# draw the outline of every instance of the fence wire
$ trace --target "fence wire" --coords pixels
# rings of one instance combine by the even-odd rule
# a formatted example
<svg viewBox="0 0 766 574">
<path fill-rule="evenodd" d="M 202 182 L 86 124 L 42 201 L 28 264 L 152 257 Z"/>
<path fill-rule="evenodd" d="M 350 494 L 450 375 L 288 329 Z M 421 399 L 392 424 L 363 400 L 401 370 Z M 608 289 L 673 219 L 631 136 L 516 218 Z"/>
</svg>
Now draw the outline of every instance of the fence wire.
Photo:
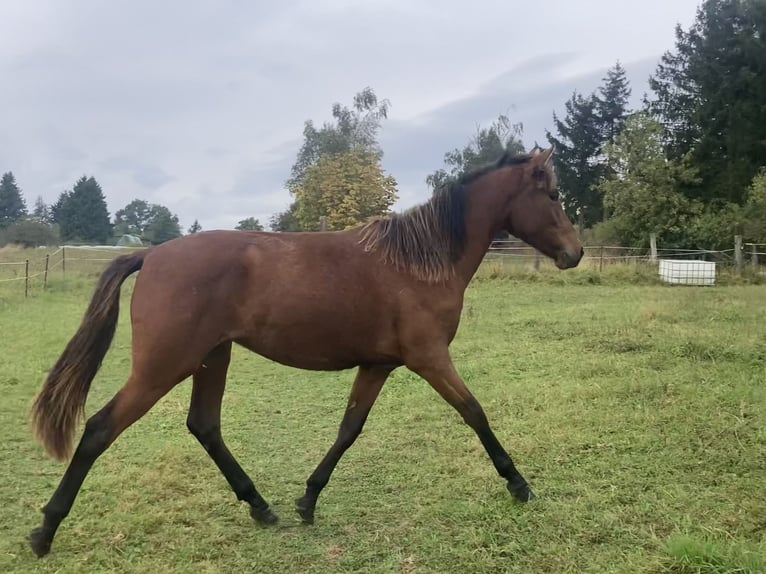
<svg viewBox="0 0 766 574">
<path fill-rule="evenodd" d="M 660 246 L 653 250 L 645 247 L 606 245 L 585 246 L 583 261 L 602 270 L 608 266 L 621 263 L 634 264 L 649 263 L 659 266 L 664 261 L 695 261 L 715 263 L 724 267 L 734 267 L 741 271 L 745 265 L 760 272 L 766 262 L 766 244 L 754 243 L 739 243 L 742 247 L 738 253 L 736 248 L 717 250 L 664 248 Z M 56 249 L 49 254 L 21 261 L 0 261 L 0 284 L 26 281 L 25 293 L 31 283 L 40 284 L 39 278 L 44 276 L 43 289 L 47 284 L 47 280 L 53 269 L 62 272 L 70 271 L 69 262 L 75 272 L 83 269 L 83 262 L 93 262 L 99 268 L 125 250 L 135 250 L 135 247 L 89 246 L 64 246 Z M 536 269 L 551 264 L 546 257 L 529 245 L 518 239 L 492 241 L 485 257 L 487 261 L 515 261 L 525 264 L 532 263 Z M 95 257 L 82 256 L 86 254 L 99 255 Z M 90 267 L 87 271 L 93 271 L 95 267 Z M 45 265 L 47 259 L 47 271 Z"/>
</svg>

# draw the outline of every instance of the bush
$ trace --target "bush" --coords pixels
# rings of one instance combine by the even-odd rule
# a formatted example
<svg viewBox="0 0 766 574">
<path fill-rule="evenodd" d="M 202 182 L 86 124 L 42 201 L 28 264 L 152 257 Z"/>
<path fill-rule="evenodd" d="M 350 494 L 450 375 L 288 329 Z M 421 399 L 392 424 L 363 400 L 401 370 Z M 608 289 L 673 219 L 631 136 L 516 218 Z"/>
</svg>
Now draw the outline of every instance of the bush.
<svg viewBox="0 0 766 574">
<path fill-rule="evenodd" d="M 57 227 L 31 220 L 22 220 L 11 225 L 0 232 L 0 246 L 11 244 L 16 244 L 25 247 L 34 247 L 54 245 L 58 245 L 59 241 L 59 235 Z"/>
</svg>

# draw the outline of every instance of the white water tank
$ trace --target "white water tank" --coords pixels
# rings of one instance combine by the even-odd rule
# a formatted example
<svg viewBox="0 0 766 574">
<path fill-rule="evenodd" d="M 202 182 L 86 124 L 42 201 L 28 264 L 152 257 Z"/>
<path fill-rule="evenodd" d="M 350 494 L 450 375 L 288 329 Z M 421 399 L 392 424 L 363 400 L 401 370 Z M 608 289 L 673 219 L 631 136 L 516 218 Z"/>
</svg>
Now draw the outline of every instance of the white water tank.
<svg viewBox="0 0 766 574">
<path fill-rule="evenodd" d="M 661 280 L 667 283 L 676 284 L 710 286 L 715 284 L 716 270 L 716 266 L 715 262 L 700 261 L 694 260 L 675 260 L 661 259 L 659 262 L 659 275 Z"/>
</svg>

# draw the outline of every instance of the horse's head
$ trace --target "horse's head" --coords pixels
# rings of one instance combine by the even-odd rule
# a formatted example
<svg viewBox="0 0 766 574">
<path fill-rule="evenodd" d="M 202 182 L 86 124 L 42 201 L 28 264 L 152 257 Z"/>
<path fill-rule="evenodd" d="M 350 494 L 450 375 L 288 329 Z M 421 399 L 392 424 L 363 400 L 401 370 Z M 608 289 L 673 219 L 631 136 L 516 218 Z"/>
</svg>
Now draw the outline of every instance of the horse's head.
<svg viewBox="0 0 766 574">
<path fill-rule="evenodd" d="M 560 201 L 552 159 L 553 147 L 546 150 L 533 149 L 530 160 L 514 167 L 514 171 L 520 172 L 516 180 L 516 189 L 510 194 L 505 215 L 504 227 L 510 234 L 521 239 L 554 260 L 560 269 L 568 269 L 578 265 L 583 255 L 583 248 L 577 233 L 564 211 Z"/>
</svg>

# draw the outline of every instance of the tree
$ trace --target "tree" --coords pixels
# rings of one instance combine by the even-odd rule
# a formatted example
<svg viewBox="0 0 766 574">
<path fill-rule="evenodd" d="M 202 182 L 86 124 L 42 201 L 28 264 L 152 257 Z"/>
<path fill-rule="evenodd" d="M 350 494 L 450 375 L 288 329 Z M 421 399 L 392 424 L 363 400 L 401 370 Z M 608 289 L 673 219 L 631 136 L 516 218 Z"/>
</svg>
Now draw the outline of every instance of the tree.
<svg viewBox="0 0 766 574">
<path fill-rule="evenodd" d="M 746 203 L 744 209 L 744 227 L 743 231 L 746 238 L 753 242 L 762 243 L 766 243 L 766 168 L 762 168 L 754 178 L 748 190 Z"/>
<path fill-rule="evenodd" d="M 628 103 L 632 91 L 629 85 L 625 70 L 619 61 L 607 71 L 607 75 L 603 79 L 603 84 L 598 90 L 598 94 L 594 96 L 596 108 L 596 114 L 600 129 L 600 137 L 603 144 L 614 143 L 617 136 L 622 130 L 629 114 Z"/>
<path fill-rule="evenodd" d="M 300 231 L 300 225 L 296 218 L 297 202 L 293 201 L 285 211 L 272 215 L 269 222 L 270 230 L 278 232 Z"/>
<path fill-rule="evenodd" d="M 313 166 L 306 171 L 302 186 L 295 190 L 297 205 L 295 216 L 303 230 L 318 230 L 320 217 L 327 216 L 327 230 L 339 230 L 348 228 L 364 222 L 371 217 L 385 215 L 397 198 L 395 178 L 384 174 L 379 158 L 375 155 L 361 150 L 341 154 L 325 155 Z"/>
<path fill-rule="evenodd" d="M 655 98 L 645 98 L 646 107 L 663 124 L 669 157 L 677 159 L 688 154 L 701 175 L 698 184 L 683 189 L 688 196 L 710 202 L 743 204 L 749 184 L 762 165 L 766 152 L 766 71 L 764 64 L 766 60 L 766 5 L 760 0 L 705 0 L 698 8 L 695 21 L 687 32 L 677 25 L 675 52 L 666 52 L 649 82 Z"/>
<path fill-rule="evenodd" d="M 50 224 L 52 219 L 50 207 L 44 202 L 43 197 L 38 195 L 35 202 L 35 206 L 32 214 L 32 218 L 39 223 Z"/>
<path fill-rule="evenodd" d="M 257 218 L 250 217 L 243 220 L 239 221 L 235 229 L 239 230 L 250 231 L 263 231 L 264 229 L 262 225 Z"/>
<path fill-rule="evenodd" d="M 45 223 L 30 219 L 22 219 L 12 224 L 0 232 L 0 246 L 9 243 L 21 245 L 27 247 L 51 246 L 57 244 L 59 240 L 56 228 Z"/>
<path fill-rule="evenodd" d="M 68 241 L 74 240 L 97 243 L 106 243 L 112 232 L 112 228 L 105 198 L 100 186 L 93 177 L 82 176 L 76 183 L 71 191 L 64 191 L 52 209 L 54 220 L 60 227 L 61 240 Z"/>
<path fill-rule="evenodd" d="M 603 146 L 614 143 L 617 136 L 623 129 L 629 112 L 628 107 L 628 101 L 631 94 L 631 90 L 624 69 L 618 61 L 613 68 L 609 69 L 602 85 L 595 96 L 597 121 L 599 125 L 602 149 L 599 162 L 601 167 L 599 171 L 602 178 L 614 178 L 614 171 L 607 157 L 603 157 Z M 608 207 L 603 205 L 603 218 L 608 219 Z"/>
<path fill-rule="evenodd" d="M 134 199 L 123 208 L 117 211 L 115 215 L 115 235 L 121 235 L 126 234 L 135 235 L 152 244 L 158 244 L 181 236 L 181 230 L 178 217 L 166 207 L 158 204 L 151 204 L 142 199 Z M 199 225 L 196 219 L 195 224 Z"/>
<path fill-rule="evenodd" d="M 596 233 L 599 238 L 618 242 L 624 245 L 647 245 L 649 233 L 654 233 L 663 245 L 671 247 L 686 247 L 690 240 L 689 230 L 701 213 L 701 205 L 688 199 L 677 190 L 679 183 L 692 182 L 696 177 L 696 171 L 685 161 L 670 162 L 665 159 L 662 138 L 662 126 L 645 113 L 639 112 L 629 117 L 623 130 L 616 138 L 614 143 L 606 145 L 606 153 L 615 171 L 615 178 L 599 182 L 597 189 L 604 195 L 604 202 L 611 210 L 613 215 L 609 220 L 597 226 Z"/>
<path fill-rule="evenodd" d="M 466 173 L 495 161 L 506 151 L 515 154 L 524 153 L 525 149 L 521 137 L 523 129 L 522 124 L 512 124 L 509 118 L 501 114 L 496 121 L 486 128 L 477 127 L 476 133 L 462 150 L 456 148 L 445 154 L 444 161 L 450 170 L 440 169 L 427 176 L 426 183 L 434 191 Z"/>
<path fill-rule="evenodd" d="M 604 170 L 600 160 L 602 149 L 602 125 L 598 113 L 598 101 L 593 93 L 586 97 L 575 91 L 570 99 L 565 103 L 566 117 L 561 121 L 554 112 L 553 116 L 554 124 L 559 135 L 555 137 L 546 129 L 547 139 L 555 148 L 554 160 L 563 204 L 567 215 L 572 219 L 579 219 L 581 228 L 588 227 L 602 220 L 602 197 L 595 188 L 602 178 Z"/>
<path fill-rule="evenodd" d="M 166 207 L 161 205 L 153 204 L 150 209 L 150 215 L 148 224 L 144 230 L 143 237 L 153 245 L 157 245 L 181 236 L 181 230 L 178 217 L 174 214 Z"/>
<path fill-rule="evenodd" d="M 378 143 L 377 136 L 382 120 L 386 118 L 390 103 L 386 100 L 379 101 L 372 88 L 366 87 L 354 96 L 352 109 L 335 102 L 332 107 L 333 122 L 326 122 L 318 130 L 310 119 L 305 122 L 303 131 L 304 141 L 291 170 L 291 176 L 287 183 L 287 187 L 291 192 L 302 186 L 307 170 L 318 163 L 321 158 L 327 155 L 344 154 L 356 149 L 361 149 L 382 159 L 382 152 Z"/>
<path fill-rule="evenodd" d="M 190 234 L 194 234 L 199 232 L 203 229 L 196 218 L 193 223 L 188 230 L 189 235 Z"/>
<path fill-rule="evenodd" d="M 114 227 L 116 236 L 121 236 L 127 234 L 139 236 L 143 236 L 150 223 L 152 215 L 152 209 L 147 201 L 139 199 L 135 199 L 115 213 Z"/>
<path fill-rule="evenodd" d="M 12 172 L 6 172 L 0 180 L 0 229 L 7 227 L 15 222 L 20 220 L 27 215 L 27 208 L 23 197 Z"/>
</svg>

